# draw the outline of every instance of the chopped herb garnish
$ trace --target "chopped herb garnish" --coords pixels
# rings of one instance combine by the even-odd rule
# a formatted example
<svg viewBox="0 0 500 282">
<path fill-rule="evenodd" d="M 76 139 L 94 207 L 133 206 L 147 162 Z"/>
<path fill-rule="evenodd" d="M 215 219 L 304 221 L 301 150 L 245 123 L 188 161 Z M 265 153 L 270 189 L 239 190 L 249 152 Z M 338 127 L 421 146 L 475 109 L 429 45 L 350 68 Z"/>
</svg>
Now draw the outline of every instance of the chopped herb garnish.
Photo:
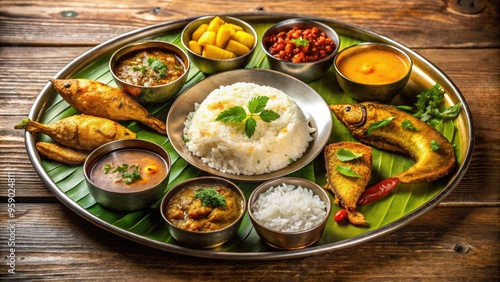
<svg viewBox="0 0 500 282">
<path fill-rule="evenodd" d="M 255 117 L 259 117 L 262 121 L 269 122 L 276 120 L 281 116 L 279 114 L 271 110 L 266 110 L 265 108 L 269 99 L 268 97 L 264 96 L 259 96 L 251 99 L 248 103 L 247 107 L 250 113 L 248 115 L 243 107 L 237 106 L 228 109 L 223 111 L 217 116 L 216 121 L 231 122 L 235 122 L 239 123 L 245 121 L 245 132 L 248 138 L 251 138 L 255 132 L 257 124 Z"/>
<path fill-rule="evenodd" d="M 372 131 L 379 128 L 386 126 L 396 117 L 394 116 L 387 118 L 377 122 L 375 122 L 369 125 L 368 131 L 367 134 L 370 135 L 371 135 Z"/>
<path fill-rule="evenodd" d="M 221 207 L 225 208 L 226 204 L 226 200 L 224 196 L 220 195 L 215 189 L 216 188 L 202 188 L 195 193 L 194 197 L 195 201 L 197 199 L 201 199 L 202 203 L 203 206 L 207 206 L 212 208 Z"/>
<path fill-rule="evenodd" d="M 361 157 L 364 154 L 359 153 L 355 153 L 349 150 L 344 148 L 340 148 L 337 152 L 336 155 L 339 160 L 345 162 L 353 160 Z"/>
<path fill-rule="evenodd" d="M 108 174 L 112 168 L 112 165 L 110 164 L 105 164 L 103 168 L 106 175 L 107 174 Z"/>
<path fill-rule="evenodd" d="M 431 141 L 430 142 L 431 150 L 436 151 L 440 148 L 440 144 L 437 141 L 433 140 Z"/>
<path fill-rule="evenodd" d="M 337 171 L 341 174 L 350 177 L 360 178 L 362 177 L 355 172 L 349 167 L 340 165 L 337 165 Z"/>
<path fill-rule="evenodd" d="M 167 77 L 167 72 L 168 66 L 162 61 L 156 58 L 148 57 L 147 59 L 147 63 L 148 67 L 144 65 L 138 66 L 132 66 L 132 71 L 139 71 L 143 74 L 150 72 L 156 73 L 159 77 L 163 78 Z"/>
<path fill-rule="evenodd" d="M 156 72 L 157 73 L 161 76 L 166 76 L 165 71 L 167 70 L 167 66 L 163 61 L 159 60 L 156 58 L 148 58 L 148 64 L 152 71 Z"/>
<path fill-rule="evenodd" d="M 105 174 L 112 173 L 120 173 L 121 175 L 122 181 L 126 184 L 131 184 L 134 180 L 138 180 L 142 179 L 140 172 L 140 166 L 135 164 L 133 165 L 123 164 L 120 166 L 115 167 L 111 164 L 105 164 L 103 167 Z"/>
<path fill-rule="evenodd" d="M 302 46 L 304 47 L 308 45 L 309 44 L 309 40 L 305 39 L 304 40 L 302 36 L 299 36 L 301 37 L 295 39 L 291 39 L 290 42 L 295 44 L 297 46 Z"/>
<path fill-rule="evenodd" d="M 442 119 L 448 119 L 455 118 L 460 112 L 461 106 L 460 102 L 452 106 L 441 111 L 439 107 L 442 104 L 445 92 L 444 91 L 439 83 L 437 83 L 430 89 L 421 91 L 417 95 L 417 100 L 415 104 L 417 111 L 414 116 L 429 124 L 433 126 L 437 125 Z"/>
<path fill-rule="evenodd" d="M 414 126 L 410 120 L 406 119 L 402 121 L 401 125 L 403 129 L 405 129 L 415 131 L 419 131 L 419 129 L 415 126 Z"/>
</svg>

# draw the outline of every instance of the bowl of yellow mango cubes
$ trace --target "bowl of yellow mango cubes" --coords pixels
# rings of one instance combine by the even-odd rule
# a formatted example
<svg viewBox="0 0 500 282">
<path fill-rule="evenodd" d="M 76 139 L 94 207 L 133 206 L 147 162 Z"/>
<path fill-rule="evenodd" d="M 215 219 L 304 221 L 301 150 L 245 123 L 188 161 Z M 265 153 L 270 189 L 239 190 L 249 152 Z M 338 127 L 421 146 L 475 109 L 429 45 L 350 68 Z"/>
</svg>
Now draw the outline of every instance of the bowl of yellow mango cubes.
<svg viewBox="0 0 500 282">
<path fill-rule="evenodd" d="M 242 68 L 248 63 L 257 44 L 257 32 L 247 23 L 234 17 L 218 16 L 205 16 L 197 19 L 186 25 L 182 32 L 182 43 L 187 52 L 190 59 L 198 69 L 206 74 L 212 74 L 220 72 Z"/>
</svg>

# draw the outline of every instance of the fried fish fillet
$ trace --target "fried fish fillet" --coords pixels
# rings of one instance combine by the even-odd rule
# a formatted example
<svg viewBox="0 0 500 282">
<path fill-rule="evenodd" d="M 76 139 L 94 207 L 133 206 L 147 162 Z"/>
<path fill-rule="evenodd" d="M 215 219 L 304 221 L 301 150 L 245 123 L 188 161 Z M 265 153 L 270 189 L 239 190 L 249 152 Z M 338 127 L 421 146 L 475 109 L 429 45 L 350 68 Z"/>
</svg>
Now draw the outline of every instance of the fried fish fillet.
<svg viewBox="0 0 500 282">
<path fill-rule="evenodd" d="M 37 151 L 42 155 L 50 159 L 63 163 L 77 165 L 84 163 L 88 155 L 88 153 L 80 151 L 75 150 L 67 147 L 64 147 L 54 143 L 44 142 L 37 142 L 36 147 Z"/>
<path fill-rule="evenodd" d="M 398 178 L 401 183 L 418 183 L 431 181 L 446 175 L 456 166 L 456 157 L 452 144 L 434 128 L 426 123 L 406 112 L 400 110 L 392 106 L 371 102 L 364 102 L 357 104 L 352 104 L 330 105 L 330 108 L 341 123 L 347 127 L 354 137 L 358 138 L 362 142 L 383 150 L 386 150 L 408 154 L 416 160 L 415 164 L 407 170 L 398 174 L 394 177 Z M 369 134 L 369 129 L 372 124 L 382 121 L 392 119 L 388 124 L 373 130 Z M 414 126 L 413 130 L 402 126 L 405 122 Z M 431 145 L 436 143 L 439 147 L 437 150 Z"/>
<path fill-rule="evenodd" d="M 327 183 L 324 188 L 330 190 L 334 193 L 336 204 L 345 208 L 348 214 L 347 217 L 350 222 L 357 225 L 367 224 L 365 218 L 360 212 L 356 211 L 356 205 L 360 196 L 362 195 L 371 177 L 372 165 L 372 154 L 371 147 L 360 143 L 344 141 L 327 145 L 324 150 Z M 337 154 L 341 148 L 346 149 L 355 154 L 361 154 L 361 157 L 348 161 L 340 161 Z M 355 177 L 345 176 L 339 172 L 338 166 L 348 167 L 360 177 Z"/>
<path fill-rule="evenodd" d="M 39 132 L 47 135 L 57 142 L 65 146 L 81 150 L 93 150 L 104 144 L 115 140 L 124 139 L 132 139 L 136 138 L 136 134 L 118 123 L 108 119 L 86 115 L 74 115 L 60 120 L 52 124 L 43 124 L 27 118 L 13 128 L 18 129 L 25 129 L 30 132 Z"/>
<path fill-rule="evenodd" d="M 50 79 L 57 92 L 73 107 L 84 114 L 107 118 L 112 120 L 119 121 L 135 120 L 140 122 L 153 129 L 158 133 L 164 135 L 166 134 L 166 124 L 154 116 L 132 97 L 122 90 L 97 81 L 85 79 Z"/>
</svg>

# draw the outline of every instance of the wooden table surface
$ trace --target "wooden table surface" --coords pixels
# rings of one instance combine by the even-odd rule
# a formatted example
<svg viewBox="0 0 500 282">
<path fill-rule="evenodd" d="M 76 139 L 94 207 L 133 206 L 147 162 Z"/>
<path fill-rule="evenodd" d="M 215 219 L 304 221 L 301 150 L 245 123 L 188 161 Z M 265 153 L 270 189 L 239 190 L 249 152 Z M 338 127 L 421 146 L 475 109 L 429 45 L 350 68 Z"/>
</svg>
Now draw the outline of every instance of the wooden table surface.
<svg viewBox="0 0 500 282">
<path fill-rule="evenodd" d="M 493 281 L 500 278 L 499 210 L 500 154 L 500 75 L 499 2 L 494 0 L 360 1 L 347 0 L 327 1 L 249 1 L 242 3 L 221 0 L 191 1 L 95 1 L 1 1 L 0 8 L 0 218 L 0 279 L 43 279 L 142 280 L 260 280 L 294 281 L 387 279 L 396 280 L 470 280 Z M 162 22 L 204 15 L 226 13 L 283 13 L 319 17 L 365 28 L 387 36 L 413 49 L 433 63 L 449 76 L 462 92 L 472 112 L 475 134 L 475 148 L 468 171 L 453 192 L 433 210 L 391 234 L 351 248 L 302 258 L 266 261 L 227 261 L 193 258 L 153 249 L 119 237 L 88 222 L 59 202 L 46 187 L 32 166 L 25 149 L 24 132 L 12 128 L 27 115 L 35 99 L 50 78 L 75 58 L 96 45 L 132 30 Z M 10 228 L 7 209 L 9 174 L 15 175 L 15 231 Z M 9 273 L 11 247 L 8 242 L 15 236 L 15 274 Z"/>
</svg>

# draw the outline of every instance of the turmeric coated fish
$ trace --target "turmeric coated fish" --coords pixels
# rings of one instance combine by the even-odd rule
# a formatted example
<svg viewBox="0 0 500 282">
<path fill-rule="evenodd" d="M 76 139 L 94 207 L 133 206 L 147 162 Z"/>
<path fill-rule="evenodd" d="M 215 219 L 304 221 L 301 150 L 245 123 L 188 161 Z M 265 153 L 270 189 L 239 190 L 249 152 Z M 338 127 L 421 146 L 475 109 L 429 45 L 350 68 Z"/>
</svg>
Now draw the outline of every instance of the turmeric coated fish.
<svg viewBox="0 0 500 282">
<path fill-rule="evenodd" d="M 361 143 L 347 141 L 343 142 L 333 143 L 326 146 L 324 150 L 327 183 L 324 188 L 333 192 L 335 196 L 335 203 L 344 208 L 347 212 L 347 217 L 350 222 L 357 225 L 362 225 L 366 224 L 365 218 L 360 212 L 356 211 L 356 205 L 360 197 L 363 193 L 371 177 L 372 165 L 372 152 L 370 147 Z M 349 161 L 341 161 L 337 156 L 337 152 L 341 149 L 345 149 L 355 154 L 360 154 L 360 157 Z M 348 167 L 359 177 L 354 177 L 346 176 L 340 173 L 338 167 L 341 166 Z"/>
<path fill-rule="evenodd" d="M 380 149 L 408 154 L 415 159 L 416 163 L 411 167 L 395 176 L 402 183 L 416 183 L 432 181 L 448 174 L 456 164 L 456 157 L 452 144 L 434 128 L 417 118 L 392 106 L 371 102 L 365 102 L 357 104 L 345 104 L 329 106 L 337 118 L 349 129 L 353 136 L 365 143 Z M 384 121 L 389 123 L 374 129 L 369 127 Z"/>
<path fill-rule="evenodd" d="M 84 114 L 107 118 L 117 121 L 122 121 L 133 120 L 138 121 L 153 129 L 158 133 L 164 135 L 166 134 L 166 124 L 154 116 L 132 97 L 122 90 L 97 81 L 85 79 L 50 79 L 57 92 L 73 107 Z"/>
<path fill-rule="evenodd" d="M 68 147 L 64 147 L 54 143 L 44 142 L 37 142 L 35 146 L 39 153 L 47 158 L 63 163 L 76 165 L 84 163 L 88 155 L 88 153 L 80 151 L 75 150 Z"/>
<path fill-rule="evenodd" d="M 43 124 L 27 118 L 13 128 L 18 129 L 25 129 L 30 132 L 39 132 L 47 135 L 60 144 L 76 149 L 83 150 L 93 150 L 104 144 L 115 140 L 124 139 L 132 139 L 136 138 L 136 134 L 118 123 L 108 119 L 86 115 L 74 115 L 60 120 L 52 124 Z"/>
</svg>

